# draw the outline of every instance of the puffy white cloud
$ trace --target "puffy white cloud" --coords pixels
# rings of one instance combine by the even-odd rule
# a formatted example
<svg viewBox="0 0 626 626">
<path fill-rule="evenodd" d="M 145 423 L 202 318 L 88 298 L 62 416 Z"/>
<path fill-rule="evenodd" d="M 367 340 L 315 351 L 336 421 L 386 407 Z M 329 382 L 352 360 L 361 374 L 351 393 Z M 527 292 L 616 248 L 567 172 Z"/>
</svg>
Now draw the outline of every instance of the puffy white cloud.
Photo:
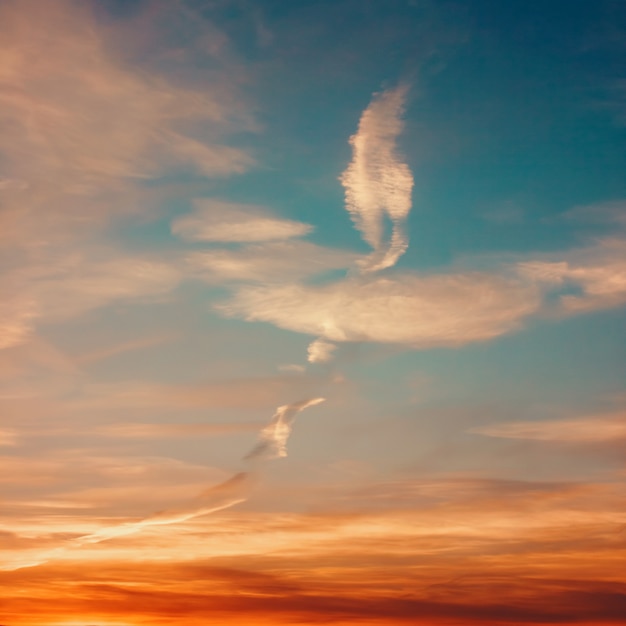
<svg viewBox="0 0 626 626">
<path fill-rule="evenodd" d="M 259 242 L 288 239 L 303 236 L 314 230 L 311 225 L 296 221 L 276 217 L 264 208 L 257 206 L 210 199 L 194 200 L 195 211 L 173 221 L 171 229 L 174 234 L 186 240 L 214 242 Z"/>
<path fill-rule="evenodd" d="M 307 360 L 311 363 L 324 363 L 331 360 L 336 349 L 336 345 L 322 339 L 317 339 L 308 346 L 308 355 Z"/>
<path fill-rule="evenodd" d="M 345 189 L 346 207 L 364 239 L 374 250 L 373 255 L 361 264 L 366 271 L 373 271 L 393 266 L 409 245 L 404 229 L 404 224 L 411 208 L 411 197 L 413 178 L 409 167 L 398 158 L 396 147 L 396 141 L 403 128 L 402 117 L 408 87 L 402 85 L 376 95 L 361 117 L 357 132 L 349 139 L 353 149 L 352 161 L 340 179 Z M 393 221 L 390 242 L 383 243 L 385 214 Z"/>
</svg>

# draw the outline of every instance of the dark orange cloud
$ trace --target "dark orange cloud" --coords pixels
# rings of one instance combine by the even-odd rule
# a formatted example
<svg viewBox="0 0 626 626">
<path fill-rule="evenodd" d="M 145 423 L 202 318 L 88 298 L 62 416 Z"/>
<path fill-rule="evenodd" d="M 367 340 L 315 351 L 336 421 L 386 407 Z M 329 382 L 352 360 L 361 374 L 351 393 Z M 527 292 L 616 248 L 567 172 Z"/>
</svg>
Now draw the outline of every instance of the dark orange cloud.
<svg viewBox="0 0 626 626">
<path fill-rule="evenodd" d="M 46 564 L 0 573 L 1 620 L 21 626 L 62 623 L 78 616 L 95 623 L 152 624 L 216 624 L 227 620 L 235 624 L 420 624 L 434 626 L 552 624 L 620 624 L 626 607 L 626 582 L 622 568 L 626 553 L 626 517 L 623 511 L 623 487 L 618 484 L 541 484 L 504 481 L 444 479 L 373 485 L 366 492 L 396 492 L 395 505 L 383 511 L 369 500 L 351 499 L 353 511 L 299 514 L 261 513 L 250 507 L 142 530 L 61 553 Z M 63 544 L 59 534 L 42 537 L 39 545 L 30 545 L 23 531 L 3 536 L 3 550 L 34 554 Z M 356 495 L 345 488 L 326 493 L 330 505 L 341 495 Z M 408 491 L 412 494 L 412 506 L 398 506 Z"/>
<path fill-rule="evenodd" d="M 626 606 L 626 585 L 587 580 L 515 578 L 503 579 L 476 571 L 464 578 L 430 586 L 408 576 L 400 589 L 379 591 L 374 581 L 357 578 L 351 588 L 344 579 L 319 579 L 313 576 L 294 581 L 279 575 L 201 565 L 183 566 L 173 564 L 166 566 L 113 567 L 95 568 L 54 567 L 0 576 L 3 586 L 19 581 L 20 588 L 29 590 L 30 594 L 5 602 L 2 609 L 3 620 L 19 625 L 63 623 L 77 618 L 99 620 L 103 623 L 143 623 L 174 624 L 179 620 L 192 624 L 218 624 L 224 620 L 237 624 L 402 624 L 444 625 L 479 624 L 508 625 L 537 624 L 621 624 Z M 46 593 L 40 586 L 45 580 L 50 585 Z M 124 579 L 134 580 L 132 585 L 123 584 Z"/>
</svg>

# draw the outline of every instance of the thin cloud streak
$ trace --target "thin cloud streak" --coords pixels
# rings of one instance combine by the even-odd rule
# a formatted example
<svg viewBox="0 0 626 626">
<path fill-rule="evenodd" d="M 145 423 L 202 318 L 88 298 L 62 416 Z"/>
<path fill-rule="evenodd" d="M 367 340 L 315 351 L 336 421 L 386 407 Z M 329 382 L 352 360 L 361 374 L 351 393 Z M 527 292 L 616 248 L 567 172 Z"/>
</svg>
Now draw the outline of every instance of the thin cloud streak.
<svg viewBox="0 0 626 626">
<path fill-rule="evenodd" d="M 353 150 L 353 160 L 340 178 L 345 190 L 346 207 L 363 238 L 374 250 L 373 254 L 361 263 L 363 271 L 375 271 L 393 266 L 408 247 L 408 239 L 405 230 L 405 222 L 411 208 L 411 194 L 413 186 L 413 178 L 409 167 L 397 156 L 396 141 L 403 128 L 402 117 L 408 90 L 406 84 L 376 95 L 361 117 L 357 132 L 349 139 Z M 384 241 L 384 219 L 386 215 L 391 220 L 392 230 L 389 241 Z"/>
<path fill-rule="evenodd" d="M 110 539 L 127 536 L 142 531 L 145 527 L 181 523 L 197 517 L 210 514 L 234 506 L 247 500 L 248 496 L 250 478 L 259 470 L 257 465 L 249 471 L 237 473 L 223 483 L 207 489 L 187 503 L 182 506 L 158 512 L 139 520 L 104 527 L 92 533 L 74 538 L 62 546 L 37 555 L 31 555 L 0 567 L 0 570 L 10 571 L 39 565 L 63 555 L 66 551 L 90 544 L 96 544 Z M 262 461 L 286 456 L 286 444 L 296 417 L 300 412 L 325 400 L 318 397 L 278 407 L 270 422 L 259 434 L 259 443 L 244 457 L 244 461 Z"/>
<path fill-rule="evenodd" d="M 296 221 L 277 217 L 262 207 L 209 199 L 194 200 L 195 211 L 173 221 L 171 228 L 173 234 L 190 241 L 222 242 L 226 243 L 243 242 L 258 242 L 289 239 L 309 234 L 314 229 L 311 225 Z"/>
<path fill-rule="evenodd" d="M 625 540 L 622 484 L 554 483 L 448 479 L 362 484 L 362 498 L 334 481 L 324 493 L 325 508 L 316 512 L 283 514 L 242 509 L 236 516 L 225 509 L 208 519 L 189 517 L 187 508 L 171 509 L 141 520 L 146 532 L 126 542 L 125 535 L 136 533 L 133 525 L 121 525 L 106 538 L 120 539 L 98 549 L 101 532 L 93 533 L 95 541 L 59 561 L 37 569 L 1 573 L 2 589 L 27 589 L 3 604 L 2 610 L 26 611 L 27 598 L 36 599 L 27 615 L 38 615 L 41 621 L 78 609 L 81 616 L 98 607 L 101 617 L 143 620 L 197 618 L 199 624 L 210 623 L 219 608 L 221 622 L 238 620 L 243 607 L 273 623 L 309 622 L 324 614 L 330 623 L 413 624 L 449 624 L 451 619 L 485 624 L 550 623 L 619 623 L 626 595 L 622 576 Z M 206 507 L 223 504 L 247 489 L 248 476 L 236 476 L 204 494 Z M 28 547 L 28 538 L 13 534 L 5 538 L 16 549 Z M 68 585 L 75 593 L 66 593 L 67 602 L 49 601 Z M 382 507 L 371 496 L 390 496 L 391 506 Z M 42 585 L 42 578 L 54 580 L 50 587 Z M 71 604 L 78 595 L 82 605 Z"/>
<path fill-rule="evenodd" d="M 259 430 L 259 422 L 237 423 L 140 423 L 128 423 L 109 424 L 95 429 L 96 433 L 102 436 L 125 438 L 138 438 L 142 439 L 159 438 L 227 435 Z"/>
<path fill-rule="evenodd" d="M 469 432 L 492 437 L 514 439 L 524 439 L 549 442 L 580 444 L 606 443 L 626 440 L 626 413 L 622 412 L 606 415 L 597 415 L 571 419 L 514 422 L 492 425 L 473 429 Z"/>
</svg>

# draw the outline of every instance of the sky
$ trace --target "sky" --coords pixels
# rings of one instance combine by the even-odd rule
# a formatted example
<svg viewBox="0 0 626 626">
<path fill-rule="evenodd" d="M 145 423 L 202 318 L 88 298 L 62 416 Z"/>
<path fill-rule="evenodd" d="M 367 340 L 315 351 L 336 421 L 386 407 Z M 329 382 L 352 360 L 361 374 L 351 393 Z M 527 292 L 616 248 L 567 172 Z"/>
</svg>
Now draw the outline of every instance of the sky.
<svg viewBox="0 0 626 626">
<path fill-rule="evenodd" d="M 624 330 L 626 295 L 626 4 L 618 0 L 305 0 L 0 0 L 0 624 L 4 626 L 406 626 L 619 625 L 626 617 L 626 344 Z"/>
</svg>

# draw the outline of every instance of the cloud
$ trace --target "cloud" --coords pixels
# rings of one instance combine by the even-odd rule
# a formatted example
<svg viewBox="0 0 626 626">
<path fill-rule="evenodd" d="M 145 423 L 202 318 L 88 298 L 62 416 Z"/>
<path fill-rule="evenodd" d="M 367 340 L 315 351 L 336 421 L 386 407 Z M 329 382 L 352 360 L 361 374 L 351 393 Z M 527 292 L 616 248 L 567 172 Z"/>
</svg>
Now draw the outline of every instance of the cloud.
<svg viewBox="0 0 626 626">
<path fill-rule="evenodd" d="M 309 407 L 325 402 L 325 398 L 318 397 L 278 407 L 270 423 L 260 432 L 259 439 L 259 443 L 254 447 L 252 451 L 245 456 L 245 460 L 253 460 L 270 458 L 287 457 L 286 444 L 297 414 Z"/>
<path fill-rule="evenodd" d="M 470 432 L 498 438 L 523 439 L 551 442 L 590 444 L 626 440 L 626 415 L 623 411 L 616 413 L 595 415 L 572 419 L 515 422 L 491 425 L 473 429 Z"/>
<path fill-rule="evenodd" d="M 68 541 L 62 541 L 58 547 L 34 554 L 29 553 L 10 560 L 0 569 L 13 570 L 35 566 L 60 557 L 68 550 L 137 533 L 147 527 L 182 523 L 196 517 L 223 510 L 245 501 L 248 497 L 251 472 L 238 472 L 225 482 L 204 490 L 198 495 L 181 505 L 133 521 L 106 524 L 94 532 L 75 536 Z M 269 424 L 260 431 L 258 444 L 243 460 L 260 461 L 286 456 L 286 444 L 296 415 L 307 408 L 323 402 L 325 398 L 314 398 L 278 407 Z M 142 458 L 137 465 L 104 459 L 90 458 L 86 465 L 91 467 L 89 478 L 91 486 L 98 474 L 123 479 L 141 477 L 144 483 L 136 488 L 136 493 L 144 498 L 151 495 L 154 490 L 145 487 L 145 481 L 155 476 L 147 476 L 150 466 Z M 109 486 L 99 490 L 92 487 L 74 492 L 73 497 L 82 499 L 102 497 L 102 492 L 115 495 L 118 503 L 121 496 L 120 490 Z M 48 474 L 60 479 L 67 470 L 56 459 L 35 467 L 29 465 L 30 473 L 44 470 Z M 189 465 L 167 459 L 173 469 L 190 469 Z M 0 459 L 5 468 L 21 463 L 24 459 L 10 460 Z M 159 433 L 159 425 L 149 425 L 148 434 Z M 163 485 L 159 484 L 158 497 L 163 497 Z M 112 435 L 119 431 L 119 425 L 113 425 Z M 176 481 L 176 477 L 168 472 L 168 479 Z M 80 473 L 75 479 L 81 480 L 84 474 Z M 131 433 L 142 435 L 146 433 L 140 429 L 139 433 Z M 257 472 L 259 468 L 255 466 L 252 472 Z M 125 489 L 132 495 L 133 489 Z M 71 495 L 65 490 L 65 496 Z"/>
<path fill-rule="evenodd" d="M 566 290 L 558 295 L 557 304 L 554 312 L 563 315 L 582 313 L 620 306 L 626 303 L 626 238 L 601 239 L 589 247 L 570 251 L 541 260 L 523 262 L 518 265 L 518 270 L 521 275 L 546 284 L 548 289 L 557 291 Z"/>
<path fill-rule="evenodd" d="M 286 241 L 242 246 L 236 249 L 215 249 L 191 253 L 186 256 L 186 265 L 190 274 L 210 283 L 226 283 L 231 281 L 254 282 L 266 282 L 293 281 L 320 274 L 330 270 L 348 268 L 358 256 L 353 253 L 326 247 L 303 241 Z"/>
<path fill-rule="evenodd" d="M 0 429 L 0 447 L 7 446 L 13 446 L 17 444 L 17 432 L 13 430 L 5 429 Z"/>
<path fill-rule="evenodd" d="M 255 431 L 259 429 L 259 422 L 217 423 L 141 423 L 137 422 L 133 423 L 128 422 L 105 425 L 91 430 L 97 434 L 110 437 L 131 438 L 138 438 L 142 439 L 155 438 L 188 437 L 223 435 L 237 433 Z"/>
<path fill-rule="evenodd" d="M 6 348 L 26 340 L 38 322 L 44 319 L 48 322 L 64 320 L 107 305 L 120 300 L 140 300 L 169 293 L 179 282 L 182 277 L 174 265 L 152 259 L 94 249 L 88 253 L 78 250 L 68 253 L 55 255 L 54 262 L 33 262 L 5 273 L 3 281 L 8 295 L 0 304 L 0 346 Z"/>
<path fill-rule="evenodd" d="M 575 207 L 561 214 L 561 218 L 574 221 L 612 225 L 626 225 L 626 200 L 617 200 L 607 202 Z"/>
<path fill-rule="evenodd" d="M 384 277 L 368 274 L 326 282 L 307 283 L 295 281 L 306 278 L 306 268 L 312 277 L 322 268 L 306 262 L 300 272 L 297 260 L 292 269 L 281 272 L 281 256 L 279 249 L 263 248 L 202 254 L 192 259 L 198 266 L 204 262 L 215 275 L 221 272 L 249 283 L 233 289 L 233 294 L 213 306 L 222 315 L 271 323 L 281 328 L 319 337 L 320 342 L 366 341 L 399 344 L 417 349 L 436 347 L 452 347 L 493 338 L 518 330 L 527 318 L 538 315 L 567 316 L 620 306 L 626 303 L 626 239 L 616 237 L 597 240 L 589 246 L 542 255 L 528 255 L 514 263 L 504 256 L 491 271 L 452 271 L 437 273 L 398 272 Z M 275 246 L 293 246 L 294 257 L 302 242 L 282 243 Z M 314 361 L 323 344 L 314 342 L 311 347 Z M 337 266 L 350 259 L 337 252 Z M 312 258 L 323 250 L 309 248 Z M 468 260 L 476 266 L 481 262 L 478 258 Z"/>
<path fill-rule="evenodd" d="M 221 175 L 241 172 L 251 164 L 251 159 L 243 150 L 200 140 L 177 130 L 179 120 L 203 122 L 209 125 L 214 136 L 234 127 L 248 127 L 248 122 L 233 103 L 227 87 L 207 92 L 181 86 L 123 61 L 120 48 L 112 49 L 106 30 L 96 24 L 88 4 L 59 0 L 42 6 L 32 0 L 2 3 L 0 18 L 4 62 L 0 75 L 2 114 L 5 144 L 10 147 L 10 169 L 26 176 L 15 176 L 31 183 L 63 185 L 65 191 L 82 194 L 100 184 L 109 184 L 119 178 L 142 178 L 152 176 L 164 165 L 183 162 L 209 175 Z"/>
<path fill-rule="evenodd" d="M 320 285 L 305 285 L 301 284 L 245 286 L 237 290 L 232 297 L 216 305 L 216 309 L 224 315 L 242 317 L 247 320 L 270 322 L 281 328 L 321 337 L 329 341 L 367 341 L 402 344 L 416 348 L 462 345 L 469 342 L 490 339 L 518 328 L 524 318 L 538 311 L 541 305 L 541 291 L 530 282 L 498 275 L 474 272 L 457 274 L 427 275 L 404 274 L 383 278 L 368 276 Z"/>
<path fill-rule="evenodd" d="M 407 165 L 398 159 L 396 148 L 396 141 L 402 130 L 402 116 L 408 88 L 404 85 L 388 90 L 376 95 L 361 117 L 357 132 L 349 139 L 353 149 L 352 161 L 340 179 L 345 189 L 346 207 L 364 239 L 375 251 L 361 266 L 367 271 L 375 271 L 394 265 L 407 248 L 408 242 L 405 232 L 405 222 L 411 208 L 411 195 L 413 184 L 413 177 Z M 384 242 L 384 216 L 389 217 L 392 223 L 392 231 L 389 242 Z"/>
<path fill-rule="evenodd" d="M 326 506 L 313 512 L 281 513 L 241 509 L 235 515 L 224 508 L 208 518 L 191 517 L 177 523 L 147 524 L 140 535 L 111 537 L 105 546 L 95 541 L 37 568 L 0 572 L 1 618 L 28 615 L 43 623 L 54 623 L 69 616 L 94 616 L 93 620 L 164 622 L 182 616 L 191 624 L 249 623 L 251 614 L 262 625 L 328 621 L 345 626 L 352 623 L 445 625 L 452 623 L 508 624 L 531 623 L 621 623 L 624 606 L 623 556 L 624 544 L 623 484 L 538 483 L 452 477 L 437 479 L 399 479 L 388 483 L 362 482 L 362 501 L 336 481 L 320 494 Z M 45 537 L 7 529 L 2 556 L 21 554 L 23 559 L 63 541 L 46 517 Z M 247 490 L 247 476 L 236 476 L 205 494 L 207 505 L 223 503 Z M 373 495 L 389 495 L 395 506 L 382 508 Z M 161 513 L 163 521 L 176 516 L 177 508 Z M 143 521 L 159 521 L 159 513 Z M 65 515 L 65 527 L 72 526 Z"/>
<path fill-rule="evenodd" d="M 322 339 L 317 339 L 308 346 L 308 355 L 307 360 L 311 363 L 324 363 L 330 361 L 336 348 L 335 344 L 325 341 Z"/>
<path fill-rule="evenodd" d="M 72 543 L 72 547 L 79 547 L 86 544 L 97 543 L 110 539 L 136 533 L 149 526 L 173 524 L 183 522 L 196 517 L 216 512 L 228 508 L 245 501 L 247 497 L 248 487 L 248 475 L 242 472 L 235 475 L 223 483 L 205 490 L 185 505 L 156 513 L 138 521 L 103 528 L 96 532 L 76 539 Z"/>
<path fill-rule="evenodd" d="M 141 40 L 149 39 L 148 33 L 164 28 L 166 13 L 178 21 L 192 20 L 194 37 L 187 43 L 197 65 L 213 61 L 209 84 L 196 75 L 171 71 L 172 63 L 165 63 L 174 35 L 165 29 L 158 55 L 142 55 L 139 43 L 132 53 L 119 25 L 105 16 L 93 3 L 59 0 L 40 6 L 35 0 L 18 0 L 0 3 L 0 124 L 3 133 L 0 226 L 0 244 L 4 250 L 0 288 L 0 347 L 25 342 L 39 323 L 73 317 L 116 300 L 164 294 L 177 283 L 176 269 L 160 261 L 103 250 L 113 220 L 148 212 L 162 201 L 156 186 L 147 187 L 146 182 L 173 171 L 197 172 L 206 177 L 230 176 L 247 170 L 254 162 L 246 149 L 224 144 L 233 133 L 256 128 L 237 85 L 240 75 L 206 46 L 195 45 L 206 37 L 207 22 L 187 12 L 161 6 L 159 19 L 144 19 Z"/>
<path fill-rule="evenodd" d="M 259 242 L 288 239 L 309 234 L 314 229 L 311 225 L 274 216 L 264 208 L 256 206 L 209 199 L 194 200 L 196 210 L 192 213 L 174 220 L 171 227 L 172 233 L 184 239 L 192 241 L 223 242 Z"/>
</svg>

